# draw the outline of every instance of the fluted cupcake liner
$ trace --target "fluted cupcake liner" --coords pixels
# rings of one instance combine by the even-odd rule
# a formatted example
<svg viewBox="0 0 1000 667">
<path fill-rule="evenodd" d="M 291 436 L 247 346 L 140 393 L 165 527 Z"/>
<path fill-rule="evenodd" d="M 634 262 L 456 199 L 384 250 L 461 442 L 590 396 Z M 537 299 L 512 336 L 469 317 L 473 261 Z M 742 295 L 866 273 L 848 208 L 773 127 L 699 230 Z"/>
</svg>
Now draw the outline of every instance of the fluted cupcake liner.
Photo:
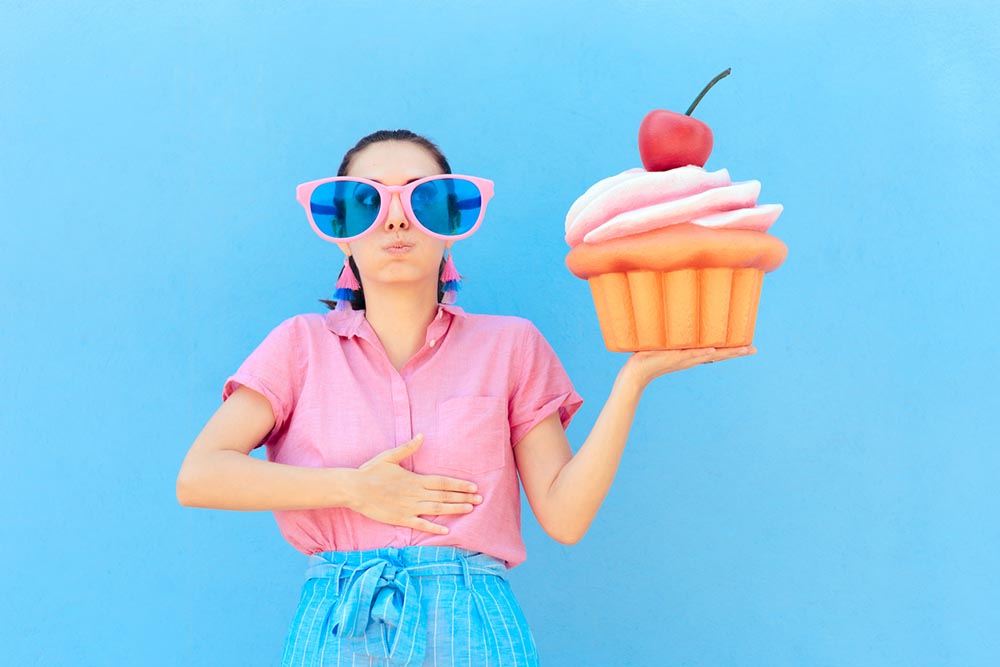
<svg viewBox="0 0 1000 667">
<path fill-rule="evenodd" d="M 758 268 L 718 268 L 691 268 L 668 271 L 641 270 L 593 275 L 588 280 L 606 347 L 612 351 L 631 351 L 715 347 L 739 347 L 752 343 L 764 272 Z"/>
</svg>

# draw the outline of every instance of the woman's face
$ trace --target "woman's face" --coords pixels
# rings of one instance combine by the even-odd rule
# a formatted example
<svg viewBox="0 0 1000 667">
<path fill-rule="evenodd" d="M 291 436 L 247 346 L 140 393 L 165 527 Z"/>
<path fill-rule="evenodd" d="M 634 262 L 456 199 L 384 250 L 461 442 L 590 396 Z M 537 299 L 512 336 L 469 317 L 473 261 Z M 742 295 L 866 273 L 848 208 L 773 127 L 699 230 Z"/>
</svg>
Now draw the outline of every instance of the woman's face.
<svg viewBox="0 0 1000 667">
<path fill-rule="evenodd" d="M 397 193 L 391 199 L 386 220 L 378 227 L 365 236 L 349 243 L 337 243 L 342 251 L 353 256 L 364 283 L 376 282 L 385 283 L 427 280 L 437 287 L 440 264 L 445 248 L 450 247 L 452 242 L 429 236 L 407 219 Z M 404 141 L 382 141 L 370 145 L 358 152 L 352 159 L 347 175 L 367 178 L 388 185 L 403 185 L 418 178 L 443 173 L 440 167 L 430 152 L 415 144 Z M 394 253 L 386 250 L 386 246 L 398 241 L 414 244 L 407 253 Z"/>
</svg>

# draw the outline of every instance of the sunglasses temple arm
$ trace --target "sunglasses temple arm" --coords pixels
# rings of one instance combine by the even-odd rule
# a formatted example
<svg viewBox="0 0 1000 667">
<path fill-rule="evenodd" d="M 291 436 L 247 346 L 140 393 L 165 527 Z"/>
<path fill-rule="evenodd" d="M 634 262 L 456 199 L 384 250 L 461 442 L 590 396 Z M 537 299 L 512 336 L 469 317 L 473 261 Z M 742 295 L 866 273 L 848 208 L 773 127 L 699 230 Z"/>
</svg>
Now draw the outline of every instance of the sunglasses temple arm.
<svg viewBox="0 0 1000 667">
<path fill-rule="evenodd" d="M 456 207 L 459 209 L 469 209 L 481 207 L 482 199 L 479 195 L 478 197 L 469 198 L 456 201 Z"/>
<path fill-rule="evenodd" d="M 330 206 L 322 204 L 310 203 L 310 209 L 312 213 L 316 214 L 337 216 L 338 212 L 337 206 Z"/>
</svg>

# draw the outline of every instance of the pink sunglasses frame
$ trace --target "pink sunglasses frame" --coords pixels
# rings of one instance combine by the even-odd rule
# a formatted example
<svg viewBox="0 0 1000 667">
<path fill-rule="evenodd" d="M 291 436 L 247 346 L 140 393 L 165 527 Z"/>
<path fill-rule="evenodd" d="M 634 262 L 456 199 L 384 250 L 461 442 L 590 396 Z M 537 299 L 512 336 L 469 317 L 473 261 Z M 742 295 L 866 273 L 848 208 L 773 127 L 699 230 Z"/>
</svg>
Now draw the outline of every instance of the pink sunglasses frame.
<svg viewBox="0 0 1000 667">
<path fill-rule="evenodd" d="M 296 188 L 296 198 L 305 211 L 309 222 L 314 232 L 324 240 L 335 243 L 347 243 L 367 235 L 384 222 L 388 215 L 392 195 L 398 193 L 401 204 L 408 221 L 430 236 L 447 240 L 457 240 L 466 238 L 476 231 L 484 218 L 487 206 L 494 193 L 494 182 L 488 179 L 460 174 L 434 174 L 403 185 L 386 185 L 374 180 L 352 176 L 323 178 L 299 184 Z M 412 209 L 410 198 L 413 191 L 424 182 L 444 178 L 458 179 L 471 181 L 479 187 L 482 201 L 478 218 L 470 230 L 459 235 L 442 235 L 428 229 L 418 221 Z M 370 227 L 361 233 L 350 237 L 342 238 L 332 238 L 321 231 L 313 218 L 310 203 L 312 193 L 320 185 L 335 181 L 358 181 L 368 184 L 377 190 L 380 196 L 380 210 Z"/>
</svg>

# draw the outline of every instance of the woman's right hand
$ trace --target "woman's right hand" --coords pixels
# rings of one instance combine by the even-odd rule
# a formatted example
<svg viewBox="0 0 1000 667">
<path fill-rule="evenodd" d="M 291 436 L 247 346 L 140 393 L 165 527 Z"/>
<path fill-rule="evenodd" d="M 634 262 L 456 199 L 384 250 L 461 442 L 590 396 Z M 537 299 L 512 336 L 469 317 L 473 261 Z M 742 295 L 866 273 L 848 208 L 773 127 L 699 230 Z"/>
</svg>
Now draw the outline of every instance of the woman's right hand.
<svg viewBox="0 0 1000 667">
<path fill-rule="evenodd" d="M 446 527 L 422 518 L 418 515 L 464 514 L 472 511 L 483 499 L 476 495 L 476 484 L 465 480 L 438 475 L 424 475 L 410 471 L 399 465 L 400 461 L 412 455 L 423 444 L 423 434 L 418 434 L 415 438 L 397 447 L 381 452 L 359 467 L 352 509 L 372 519 L 389 524 L 413 528 L 437 534 L 448 534 Z"/>
</svg>

